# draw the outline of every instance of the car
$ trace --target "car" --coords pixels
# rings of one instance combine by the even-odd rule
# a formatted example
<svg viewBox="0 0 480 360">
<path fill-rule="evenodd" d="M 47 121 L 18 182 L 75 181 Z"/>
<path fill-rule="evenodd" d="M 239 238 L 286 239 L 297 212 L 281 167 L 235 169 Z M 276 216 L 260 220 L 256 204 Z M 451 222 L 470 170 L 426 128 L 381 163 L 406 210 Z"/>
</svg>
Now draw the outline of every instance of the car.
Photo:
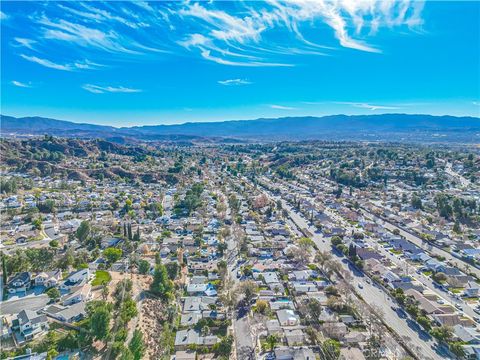
<svg viewBox="0 0 480 360">
<path fill-rule="evenodd" d="M 473 317 L 473 318 L 475 322 L 480 323 L 480 318 L 476 316 Z"/>
<path fill-rule="evenodd" d="M 265 356 L 265 360 L 275 360 L 276 358 L 274 353 L 269 353 Z"/>
<path fill-rule="evenodd" d="M 366 283 L 368 284 L 372 284 L 371 283 L 370 279 L 366 279 Z"/>
<path fill-rule="evenodd" d="M 460 303 L 456 303 L 455 306 L 457 309 L 462 310 L 463 308 L 461 304 Z"/>
<path fill-rule="evenodd" d="M 360 283 L 359 282 L 358 287 L 361 289 L 363 289 L 363 285 Z"/>
<path fill-rule="evenodd" d="M 438 299 L 437 302 L 438 303 L 443 305 L 444 303 L 445 305 L 445 301 L 442 299 Z"/>
</svg>

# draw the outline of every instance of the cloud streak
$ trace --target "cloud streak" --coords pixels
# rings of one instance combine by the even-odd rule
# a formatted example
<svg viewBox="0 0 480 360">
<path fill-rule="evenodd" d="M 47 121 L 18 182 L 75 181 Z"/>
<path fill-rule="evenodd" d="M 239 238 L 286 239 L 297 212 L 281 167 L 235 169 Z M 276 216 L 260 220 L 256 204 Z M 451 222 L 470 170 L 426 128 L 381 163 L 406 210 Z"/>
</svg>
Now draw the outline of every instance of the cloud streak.
<svg viewBox="0 0 480 360">
<path fill-rule="evenodd" d="M 95 94 L 110 93 L 138 93 L 143 91 L 139 89 L 129 88 L 121 86 L 116 87 L 110 86 L 102 86 L 90 84 L 85 84 L 81 87 L 87 91 Z"/>
<path fill-rule="evenodd" d="M 58 70 L 65 71 L 71 71 L 89 69 L 94 69 L 100 67 L 101 65 L 91 62 L 88 60 L 81 61 L 77 61 L 72 63 L 62 64 L 56 63 L 47 59 L 41 58 L 34 56 L 30 56 L 23 54 L 19 55 L 24 59 L 31 62 L 36 63 L 45 67 Z"/>
<path fill-rule="evenodd" d="M 30 58 L 43 59 L 50 56 L 52 46 L 62 47 L 66 52 L 71 51 L 73 56 L 87 56 L 100 62 L 111 59 L 118 61 L 140 61 L 144 57 L 167 56 L 171 54 L 178 56 L 192 56 L 226 66 L 248 66 L 253 67 L 294 66 L 297 55 L 333 55 L 340 47 L 358 51 L 379 53 L 383 50 L 372 42 L 375 36 L 382 28 L 393 32 L 397 27 L 402 31 L 418 29 L 423 23 L 421 15 L 424 2 L 413 0 L 364 0 L 360 1 L 344 0 L 305 0 L 285 1 L 269 0 L 264 2 L 229 4 L 221 2 L 137 2 L 133 3 L 115 2 L 98 3 L 94 2 L 81 3 L 77 2 L 48 3 L 40 5 L 41 10 L 26 18 L 31 24 L 32 39 L 16 38 L 16 44 L 36 52 Z M 70 66 L 62 66 L 62 60 L 52 59 L 50 64 L 36 62 L 45 66 L 70 71 Z"/>
<path fill-rule="evenodd" d="M 226 86 L 235 86 L 248 85 L 253 83 L 251 82 L 246 79 L 241 79 L 237 78 L 239 79 L 235 79 L 221 80 L 217 82 L 220 84 Z"/>
<path fill-rule="evenodd" d="M 397 106 L 376 105 L 367 103 L 349 102 L 336 102 L 336 104 L 349 105 L 353 107 L 367 109 L 372 111 L 379 110 L 397 110 L 402 108 Z"/>
<path fill-rule="evenodd" d="M 29 84 L 31 83 L 25 83 L 18 81 L 14 80 L 10 82 L 15 86 L 25 88 L 30 88 L 33 87 Z"/>
<path fill-rule="evenodd" d="M 273 109 L 282 110 L 294 110 L 297 108 L 293 107 L 286 106 L 275 104 L 270 104 L 269 107 Z"/>
</svg>

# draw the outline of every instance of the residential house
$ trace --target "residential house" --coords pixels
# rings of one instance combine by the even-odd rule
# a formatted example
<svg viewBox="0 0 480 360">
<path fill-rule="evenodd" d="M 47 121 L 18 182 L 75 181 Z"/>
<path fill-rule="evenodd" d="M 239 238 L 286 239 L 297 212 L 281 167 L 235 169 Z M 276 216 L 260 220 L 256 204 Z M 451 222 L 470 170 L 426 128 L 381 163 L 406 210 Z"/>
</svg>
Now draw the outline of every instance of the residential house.
<svg viewBox="0 0 480 360">
<path fill-rule="evenodd" d="M 80 302 L 85 302 L 91 299 L 91 285 L 87 283 L 79 286 L 73 287 L 70 289 L 70 293 L 66 295 L 65 295 L 60 299 L 63 305 L 66 306 L 74 304 Z"/>
<path fill-rule="evenodd" d="M 30 272 L 22 272 L 17 274 L 12 278 L 8 281 L 7 285 L 8 289 L 8 292 L 13 294 L 16 293 L 21 292 L 25 292 L 30 289 L 31 285 L 31 276 Z"/>
<path fill-rule="evenodd" d="M 211 347 L 216 344 L 220 339 L 216 336 L 212 335 L 208 336 L 201 336 L 197 330 L 193 329 L 189 329 L 185 330 L 178 330 L 175 337 L 175 341 L 174 345 L 176 350 L 185 350 L 192 346 L 202 346 Z"/>
<path fill-rule="evenodd" d="M 295 314 L 293 310 L 289 309 L 281 309 L 276 312 L 278 320 L 281 326 L 293 326 L 297 325 L 301 322 L 300 321 L 299 317 Z"/>
<path fill-rule="evenodd" d="M 282 347 L 276 347 L 274 351 L 276 360 L 315 360 L 316 358 L 314 353 L 312 349 L 308 348 L 304 348 L 300 347 L 300 348 L 285 347 L 281 346 Z"/>
<path fill-rule="evenodd" d="M 63 322 L 70 323 L 76 322 L 82 319 L 86 316 L 86 302 L 82 301 L 67 307 L 59 304 L 55 304 L 48 307 L 43 311 L 47 316 L 51 317 Z"/>
<path fill-rule="evenodd" d="M 51 271 L 47 272 L 42 272 L 38 274 L 34 277 L 33 282 L 35 286 L 43 286 L 47 288 L 53 287 L 57 286 L 62 278 L 62 271 L 58 269 L 58 270 Z"/>
<path fill-rule="evenodd" d="M 480 287 L 477 283 L 473 281 L 469 281 L 465 287 L 464 288 L 464 295 L 467 297 L 478 297 L 480 292 Z"/>
<path fill-rule="evenodd" d="M 36 312 L 29 310 L 22 310 L 12 322 L 12 329 L 15 331 L 19 331 L 23 338 L 27 341 L 31 340 L 40 334 L 48 330 L 48 324 L 47 317 L 43 314 L 39 314 Z"/>
<path fill-rule="evenodd" d="M 63 290 L 69 290 L 74 287 L 79 286 L 85 283 L 89 280 L 90 274 L 90 272 L 88 268 L 84 268 L 86 269 L 81 269 L 70 274 L 67 278 L 59 287 Z"/>
</svg>

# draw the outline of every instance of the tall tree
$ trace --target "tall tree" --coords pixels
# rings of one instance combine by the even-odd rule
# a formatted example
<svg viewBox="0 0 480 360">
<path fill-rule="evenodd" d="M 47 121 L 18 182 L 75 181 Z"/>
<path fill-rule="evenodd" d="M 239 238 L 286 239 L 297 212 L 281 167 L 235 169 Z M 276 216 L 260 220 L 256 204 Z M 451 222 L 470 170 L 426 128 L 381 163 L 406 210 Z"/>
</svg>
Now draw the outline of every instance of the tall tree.
<svg viewBox="0 0 480 360">
<path fill-rule="evenodd" d="M 82 221 L 80 225 L 77 229 L 76 231 L 76 235 L 77 237 L 80 242 L 81 243 L 85 242 L 85 241 L 88 237 L 91 231 L 91 227 L 89 222 L 85 220 L 83 221 Z"/>
<path fill-rule="evenodd" d="M 131 240 L 133 239 L 132 232 L 132 227 L 130 222 L 128 225 L 128 239 Z"/>
<path fill-rule="evenodd" d="M 169 279 L 167 270 L 163 264 L 158 264 L 156 267 L 153 281 L 149 289 L 155 294 L 161 297 L 162 299 L 167 300 L 171 297 L 173 289 L 173 282 Z"/>
<path fill-rule="evenodd" d="M 3 286 L 7 286 L 6 285 L 8 281 L 8 272 L 7 270 L 5 254 L 2 251 L 1 255 L 2 263 L 2 270 Z"/>
<path fill-rule="evenodd" d="M 141 360 L 143 356 L 145 351 L 145 347 L 142 333 L 138 329 L 134 331 L 133 336 L 129 344 L 129 348 L 131 352 L 133 355 L 134 360 Z"/>
</svg>

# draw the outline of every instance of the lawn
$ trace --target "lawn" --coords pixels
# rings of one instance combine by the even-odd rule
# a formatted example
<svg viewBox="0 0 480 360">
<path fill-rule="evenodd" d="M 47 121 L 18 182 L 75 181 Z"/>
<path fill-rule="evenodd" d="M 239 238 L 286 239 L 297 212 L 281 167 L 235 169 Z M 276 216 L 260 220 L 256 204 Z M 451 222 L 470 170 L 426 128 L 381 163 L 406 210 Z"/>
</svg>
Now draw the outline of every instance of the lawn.
<svg viewBox="0 0 480 360">
<path fill-rule="evenodd" d="M 102 270 L 97 270 L 95 273 L 95 277 L 93 281 L 92 282 L 92 286 L 96 286 L 101 285 L 104 283 L 109 283 L 111 279 L 111 276 L 108 271 Z"/>
</svg>

